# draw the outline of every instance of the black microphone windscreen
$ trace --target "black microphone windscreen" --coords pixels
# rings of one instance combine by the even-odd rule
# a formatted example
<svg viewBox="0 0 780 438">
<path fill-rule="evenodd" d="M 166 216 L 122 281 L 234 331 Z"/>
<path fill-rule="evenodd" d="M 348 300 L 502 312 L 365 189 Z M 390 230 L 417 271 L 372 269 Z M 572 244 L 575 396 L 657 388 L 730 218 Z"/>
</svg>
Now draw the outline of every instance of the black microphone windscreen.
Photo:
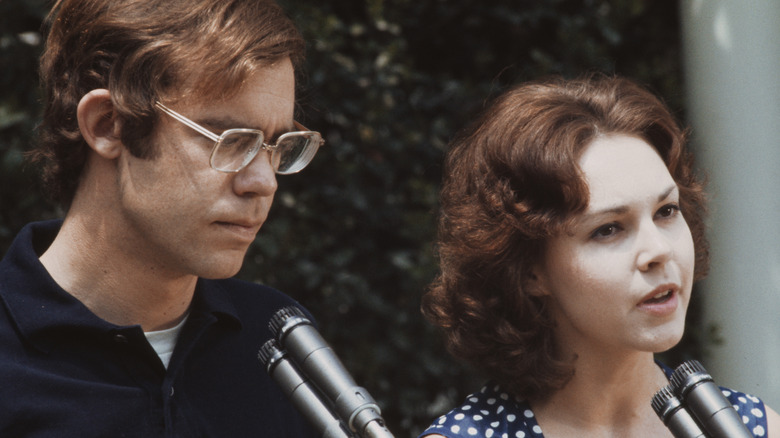
<svg viewBox="0 0 780 438">
<path fill-rule="evenodd" d="M 669 386 L 665 386 L 655 394 L 651 401 L 651 405 L 658 416 L 676 438 L 707 438 L 699 426 L 690 414 L 685 409 L 680 401 L 673 393 Z"/>
<path fill-rule="evenodd" d="M 676 395 L 701 426 L 705 433 L 712 438 L 754 438 L 752 434 L 747 428 L 729 400 L 723 394 L 712 378 L 698 361 L 692 360 L 681 364 L 671 376 L 671 384 Z"/>
<path fill-rule="evenodd" d="M 311 424 L 320 433 L 322 438 L 353 438 L 352 434 L 344 424 L 335 416 L 321 399 L 315 388 L 309 385 L 307 380 L 303 377 L 294 365 L 288 360 L 285 352 L 278 348 L 275 340 L 271 339 L 262 346 L 258 353 L 258 359 L 264 366 L 269 375 L 275 380 L 283 392 L 296 408 Z"/>
</svg>

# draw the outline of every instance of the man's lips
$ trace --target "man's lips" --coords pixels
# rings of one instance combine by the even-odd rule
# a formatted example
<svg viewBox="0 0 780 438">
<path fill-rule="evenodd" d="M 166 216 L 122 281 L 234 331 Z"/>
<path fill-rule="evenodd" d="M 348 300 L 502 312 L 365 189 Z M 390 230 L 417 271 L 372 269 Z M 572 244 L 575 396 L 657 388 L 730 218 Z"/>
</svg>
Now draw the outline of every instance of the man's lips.
<svg viewBox="0 0 780 438">
<path fill-rule="evenodd" d="M 230 231 L 245 240 L 252 241 L 255 237 L 261 226 L 262 222 L 249 221 L 245 220 L 230 220 L 226 221 L 215 221 L 214 223 L 219 226 Z"/>
<path fill-rule="evenodd" d="M 215 222 L 223 225 L 229 225 L 252 229 L 261 227 L 262 221 L 258 221 L 236 220 L 221 220 Z"/>
</svg>

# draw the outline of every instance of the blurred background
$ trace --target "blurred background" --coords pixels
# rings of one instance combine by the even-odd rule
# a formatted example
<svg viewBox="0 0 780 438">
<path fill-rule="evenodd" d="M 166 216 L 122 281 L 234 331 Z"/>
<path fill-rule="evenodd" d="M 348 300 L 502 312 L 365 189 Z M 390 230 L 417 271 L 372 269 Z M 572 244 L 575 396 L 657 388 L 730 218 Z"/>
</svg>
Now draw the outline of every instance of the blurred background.
<svg viewBox="0 0 780 438">
<path fill-rule="evenodd" d="M 436 331 L 425 322 L 419 312 L 420 297 L 437 272 L 434 241 L 442 158 L 449 140 L 493 96 L 521 81 L 557 74 L 569 77 L 592 71 L 621 74 L 640 81 L 662 96 L 682 123 L 693 126 L 693 145 L 714 186 L 713 235 L 729 234 L 731 240 L 713 239 L 714 277 L 697 286 L 683 343 L 662 357 L 671 367 L 691 357 L 700 358 L 719 384 L 728 384 L 767 398 L 777 409 L 780 397 L 780 373 L 771 361 L 780 358 L 778 330 L 780 263 L 776 248 L 780 235 L 771 225 L 778 212 L 780 174 L 778 88 L 780 3 L 772 0 L 721 1 L 629 0 L 338 0 L 284 0 L 280 2 L 301 29 L 308 44 L 307 61 L 299 80 L 299 121 L 323 133 L 328 143 L 302 174 L 280 177 L 276 203 L 239 276 L 283 290 L 307 306 L 316 317 L 323 333 L 359 383 L 377 399 L 391 430 L 399 437 L 416 435 L 434 419 L 480 387 L 484 377 L 449 358 Z M 50 5 L 43 0 L 0 0 L 0 254 L 4 254 L 16 232 L 29 221 L 63 216 L 38 189 L 35 169 L 25 164 L 24 153 L 33 142 L 42 104 L 37 81 L 37 58 L 41 48 L 40 23 Z M 737 171 L 729 170 L 737 157 L 748 157 Z M 734 178 L 722 183 L 712 175 L 722 173 Z M 737 215 L 744 210 L 755 220 L 747 223 Z M 729 341 L 747 336 L 754 342 Z"/>
</svg>

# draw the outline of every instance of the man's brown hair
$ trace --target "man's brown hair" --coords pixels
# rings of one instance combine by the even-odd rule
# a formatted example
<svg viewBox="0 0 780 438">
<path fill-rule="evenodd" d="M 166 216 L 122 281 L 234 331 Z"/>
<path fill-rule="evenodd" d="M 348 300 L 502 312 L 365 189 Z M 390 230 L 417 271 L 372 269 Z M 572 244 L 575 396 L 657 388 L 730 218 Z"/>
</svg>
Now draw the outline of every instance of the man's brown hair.
<svg viewBox="0 0 780 438">
<path fill-rule="evenodd" d="M 156 119 L 153 103 L 163 99 L 172 100 L 193 94 L 203 98 L 223 97 L 237 91 L 246 77 L 254 70 L 287 57 L 298 67 L 303 60 L 304 43 L 298 31 L 278 5 L 269 0 L 58 0 L 47 19 L 48 34 L 40 65 L 46 102 L 39 142 L 32 155 L 34 161 L 42 163 L 44 184 L 49 195 L 66 207 L 72 202 L 86 159 L 88 146 L 80 134 L 76 114 L 79 101 L 90 90 L 102 88 L 108 89 L 121 127 L 121 139 L 130 152 L 141 158 L 154 158 L 156 151 L 145 140 L 153 130 Z"/>
</svg>

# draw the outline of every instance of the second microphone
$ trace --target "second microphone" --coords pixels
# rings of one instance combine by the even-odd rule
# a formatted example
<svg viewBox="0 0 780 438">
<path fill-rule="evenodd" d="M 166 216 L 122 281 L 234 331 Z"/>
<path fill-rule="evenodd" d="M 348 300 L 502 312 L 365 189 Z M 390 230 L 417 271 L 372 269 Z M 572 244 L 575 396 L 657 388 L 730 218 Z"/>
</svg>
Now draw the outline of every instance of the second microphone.
<svg viewBox="0 0 780 438">
<path fill-rule="evenodd" d="M 332 403 L 336 414 L 354 431 L 364 438 L 390 438 L 394 436 L 386 429 L 379 407 L 367 391 L 356 383 L 334 352 L 301 310 L 295 307 L 287 307 L 278 311 L 268 325 L 276 337 L 281 347 L 285 349 L 298 366 Z"/>
</svg>

